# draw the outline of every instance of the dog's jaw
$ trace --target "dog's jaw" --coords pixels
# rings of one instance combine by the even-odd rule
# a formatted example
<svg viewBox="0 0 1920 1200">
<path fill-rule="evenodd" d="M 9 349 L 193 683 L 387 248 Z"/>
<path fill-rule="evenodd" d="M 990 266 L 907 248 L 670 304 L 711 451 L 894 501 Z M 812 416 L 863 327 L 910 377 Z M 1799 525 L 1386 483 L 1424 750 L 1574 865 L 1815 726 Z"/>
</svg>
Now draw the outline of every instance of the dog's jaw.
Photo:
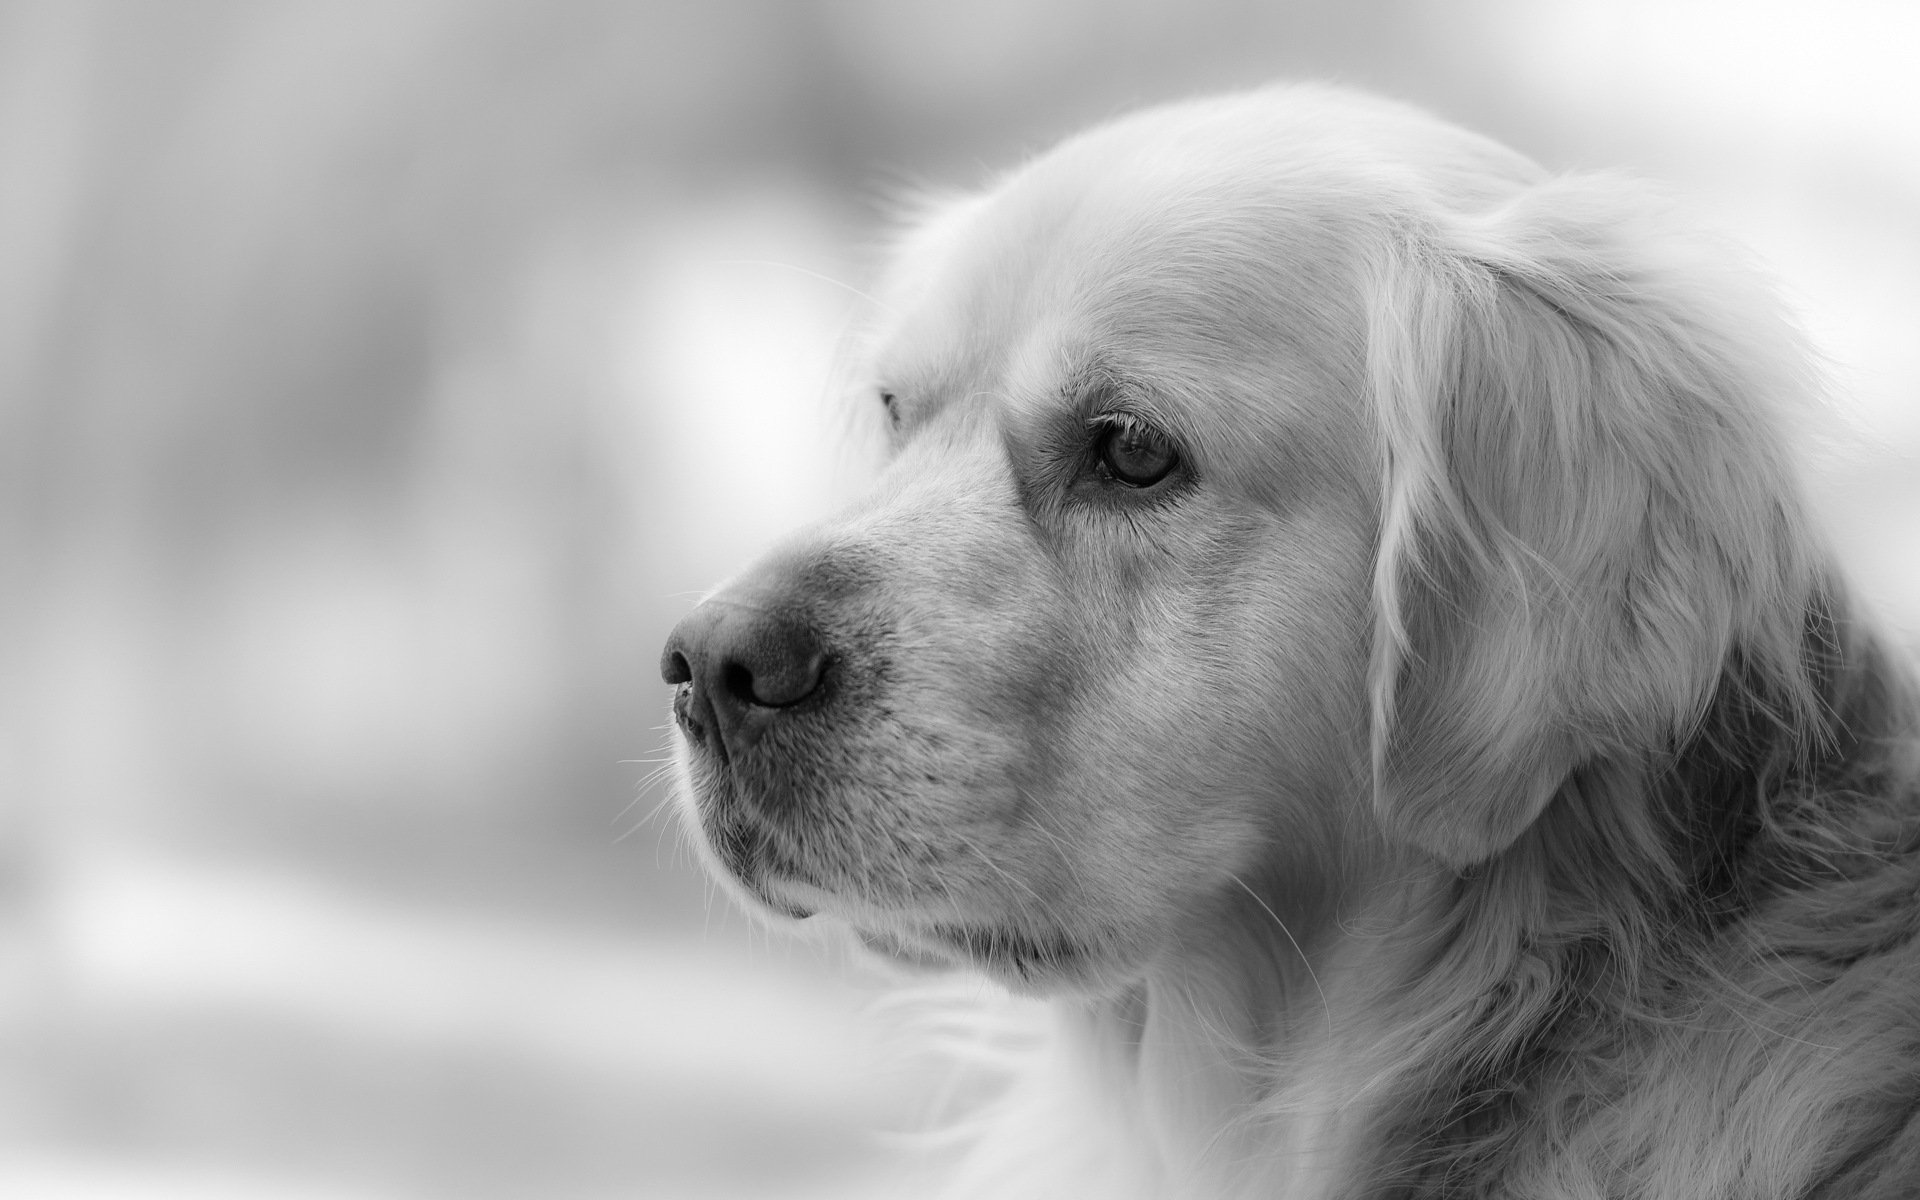
<svg viewBox="0 0 1920 1200">
<path fill-rule="evenodd" d="M 1060 1005 L 1081 1081 L 1097 1080 L 1097 1094 L 1080 1102 L 1105 1107 L 1110 1125 L 1131 1132 L 1111 1149 L 1120 1176 L 1133 1183 L 1151 1180 L 1152 1196 L 1256 1198 L 1282 1196 L 1319 1200 L 1351 1195 L 1380 1165 L 1379 1135 L 1392 1093 L 1372 1085 L 1397 1067 L 1391 1025 L 1402 1017 L 1381 996 L 1412 987 L 1412 977 L 1380 973 L 1376 955 L 1436 936 L 1428 920 L 1443 910 L 1452 874 L 1428 860 L 1405 857 L 1382 845 L 1371 866 L 1358 866 L 1343 894 L 1318 913 L 1293 888 L 1258 880 L 1224 891 L 1213 905 L 1201 905 L 1136 982 L 1110 995 Z M 1015 1105 L 1007 1128 L 990 1131 L 984 1144 L 1004 1149 L 1022 1144 L 1030 1113 Z M 1298 933 L 1275 920 L 1276 907 L 1296 913 Z M 995 1194 L 1047 1195 L 1039 1189 Z M 1397 955 L 1403 967 L 1418 956 Z"/>
</svg>

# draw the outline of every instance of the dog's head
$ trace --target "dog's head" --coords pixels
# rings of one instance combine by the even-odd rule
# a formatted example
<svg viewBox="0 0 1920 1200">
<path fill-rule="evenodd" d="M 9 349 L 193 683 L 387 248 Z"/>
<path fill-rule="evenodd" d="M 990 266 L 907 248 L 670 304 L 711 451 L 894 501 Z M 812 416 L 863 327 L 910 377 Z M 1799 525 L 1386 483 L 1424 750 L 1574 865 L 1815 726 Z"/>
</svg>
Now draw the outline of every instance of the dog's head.
<svg viewBox="0 0 1920 1200">
<path fill-rule="evenodd" d="M 885 948 L 981 965 L 1015 986 L 1103 988 L 1133 977 L 1244 893 L 1304 924 L 1373 866 L 1417 861 L 1457 870 L 1503 853 L 1536 822 L 1570 773 L 1595 757 L 1658 753 L 1697 719 L 1730 654 L 1795 654 L 1807 565 L 1765 410 L 1788 373 L 1784 334 L 1763 313 L 1731 313 L 1721 264 L 1661 230 L 1639 193 L 1597 179 L 1551 179 L 1509 151 L 1402 107 L 1321 89 L 1288 89 L 1150 111 L 1070 141 L 981 196 L 945 205 L 902 240 L 870 344 L 871 408 L 890 436 L 891 465 L 866 499 L 789 541 L 688 615 L 665 647 L 689 805 L 717 870 L 776 911 L 833 913 Z"/>
</svg>

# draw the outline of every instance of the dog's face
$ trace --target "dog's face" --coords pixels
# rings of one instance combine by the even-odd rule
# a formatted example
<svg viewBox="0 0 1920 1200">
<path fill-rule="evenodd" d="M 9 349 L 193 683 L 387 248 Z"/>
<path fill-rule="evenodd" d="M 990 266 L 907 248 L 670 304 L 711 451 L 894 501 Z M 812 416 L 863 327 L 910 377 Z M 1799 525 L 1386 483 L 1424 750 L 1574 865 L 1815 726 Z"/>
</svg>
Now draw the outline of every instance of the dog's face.
<svg viewBox="0 0 1920 1200">
<path fill-rule="evenodd" d="M 1365 798 L 1367 599 L 1378 475 L 1363 413 L 1362 311 L 1341 246 L 1341 217 L 1302 188 L 1283 218 L 1268 192 L 1195 189 L 1174 148 L 1123 137 L 1073 148 L 937 222 L 907 251 L 872 352 L 873 408 L 890 429 L 892 462 L 870 497 L 796 538 L 700 607 L 668 648 L 695 811 L 718 865 L 753 893 L 779 907 L 839 914 L 879 943 L 975 961 L 1018 984 L 1093 983 L 1126 973 L 1235 874 L 1284 860 L 1309 873 Z M 799 657 L 803 682 L 756 696 L 737 668 L 730 695 L 722 659 L 757 678 Z"/>
<path fill-rule="evenodd" d="M 1412 304 L 1381 308 L 1380 247 L 1431 204 L 1486 207 L 1534 178 L 1533 168 L 1489 143 L 1394 107 L 1312 94 L 1159 110 L 1066 144 L 983 197 L 945 208 L 902 244 L 869 352 L 874 419 L 887 423 L 892 462 L 870 495 L 833 519 L 796 535 L 681 622 L 662 656 L 680 726 L 684 790 L 715 869 L 776 911 L 839 916 L 879 948 L 974 964 L 1023 990 L 1107 989 L 1134 977 L 1258 873 L 1263 897 L 1318 894 L 1320 881 L 1373 852 L 1404 791 L 1412 836 L 1444 858 L 1470 858 L 1517 837 L 1571 758 L 1588 699 L 1552 690 L 1570 646 L 1602 666 L 1614 579 L 1647 591 L 1625 548 L 1558 545 L 1514 514 L 1519 565 L 1418 614 L 1381 609 L 1436 582 L 1409 550 L 1429 509 L 1401 461 L 1452 454 L 1444 435 L 1421 444 L 1383 390 L 1420 388 L 1418 354 L 1395 355 L 1385 336 L 1455 338 Z M 1488 797 L 1482 810 L 1435 814 L 1386 737 L 1388 729 L 1447 765 L 1446 793 Z M 1570 609 L 1589 593 L 1504 591 L 1536 564 L 1558 584 L 1593 577 L 1595 616 Z M 1481 709 L 1517 698 L 1536 707 L 1480 739 Z M 1553 387 L 1561 339 L 1545 337 L 1540 359 L 1513 370 Z M 1516 668 L 1489 687 L 1486 665 L 1534 660 L 1542 683 Z M 1630 486 L 1605 501 L 1627 514 L 1651 511 Z M 1479 528 L 1501 515 L 1496 489 L 1481 489 Z M 1590 647 L 1542 623 L 1560 615 L 1595 639 Z M 1455 672 L 1471 686 L 1457 705 L 1437 672 Z M 1557 515 L 1550 488 L 1514 500 Z M 1434 376 L 1468 377 L 1480 368 L 1451 360 Z"/>
</svg>

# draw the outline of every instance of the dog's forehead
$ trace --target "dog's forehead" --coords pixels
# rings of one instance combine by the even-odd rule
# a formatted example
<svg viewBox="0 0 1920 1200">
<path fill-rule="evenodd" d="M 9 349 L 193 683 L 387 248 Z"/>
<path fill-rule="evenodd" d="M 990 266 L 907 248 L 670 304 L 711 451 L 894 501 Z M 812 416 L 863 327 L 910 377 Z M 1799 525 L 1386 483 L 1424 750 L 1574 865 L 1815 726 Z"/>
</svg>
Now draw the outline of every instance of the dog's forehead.
<svg viewBox="0 0 1920 1200">
<path fill-rule="evenodd" d="M 1326 417 L 1328 392 L 1357 393 L 1363 364 L 1362 252 L 1368 223 L 1356 214 L 1353 196 L 1325 185 L 1313 167 L 1248 161 L 1237 144 L 1195 145 L 1165 132 L 1136 139 L 1123 128 L 1115 136 L 1068 144 L 984 195 L 937 216 L 906 253 L 890 294 L 895 310 L 880 339 L 876 365 L 882 384 L 918 413 L 990 397 L 1018 414 L 1060 404 L 1078 378 L 1107 372 L 1133 376 L 1162 404 L 1182 410 L 1191 426 L 1216 420 L 1247 432 L 1250 422 Z M 1233 398 L 1258 394 L 1257 413 L 1231 411 Z M 1288 397 L 1312 397 L 1313 409 L 1287 412 Z"/>
<path fill-rule="evenodd" d="M 1067 330 L 1132 339 L 1140 347 L 1248 346 L 1275 339 L 1320 353 L 1358 332 L 1357 262 L 1369 242 L 1413 212 L 1434 208 L 1484 208 L 1541 176 L 1538 166 L 1503 146 L 1397 103 L 1314 86 L 1295 86 L 1178 104 L 1134 114 L 1069 140 L 1011 175 L 985 194 L 943 207 L 905 241 L 888 285 L 881 368 L 906 382 L 921 371 L 931 394 L 944 382 L 978 384 L 992 357 L 1017 357 L 1034 338 Z"/>
</svg>

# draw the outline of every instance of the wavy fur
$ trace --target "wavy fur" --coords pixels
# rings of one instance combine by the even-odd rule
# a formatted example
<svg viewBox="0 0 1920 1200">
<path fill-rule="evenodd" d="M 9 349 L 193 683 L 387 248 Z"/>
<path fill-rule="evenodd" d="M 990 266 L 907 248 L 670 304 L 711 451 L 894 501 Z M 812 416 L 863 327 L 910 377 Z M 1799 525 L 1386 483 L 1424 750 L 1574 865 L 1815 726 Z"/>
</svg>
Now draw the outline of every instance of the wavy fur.
<svg viewBox="0 0 1920 1200">
<path fill-rule="evenodd" d="M 1751 273 L 1642 186 L 1603 176 L 1550 176 L 1495 145 L 1383 101 L 1307 87 L 1157 109 L 1082 137 L 938 218 L 910 243 L 873 340 L 898 462 L 871 502 L 799 538 L 751 577 L 782 612 L 805 609 L 840 655 L 826 680 L 862 697 L 794 717 L 763 794 L 689 755 L 689 791 L 703 826 L 739 795 L 784 856 L 727 864 L 756 896 L 841 916 L 879 946 L 968 962 L 1048 1001 L 1053 1019 L 951 1177 L 956 1196 L 1889 1198 L 1920 1185 L 1920 718 L 1909 665 L 1862 617 L 1806 512 L 1783 428 L 1818 396 L 1800 344 Z M 1180 447 L 1184 477 L 1144 500 L 1100 474 L 1098 432 L 1112 410 Z M 916 764 L 871 785 L 879 746 Z"/>
</svg>

